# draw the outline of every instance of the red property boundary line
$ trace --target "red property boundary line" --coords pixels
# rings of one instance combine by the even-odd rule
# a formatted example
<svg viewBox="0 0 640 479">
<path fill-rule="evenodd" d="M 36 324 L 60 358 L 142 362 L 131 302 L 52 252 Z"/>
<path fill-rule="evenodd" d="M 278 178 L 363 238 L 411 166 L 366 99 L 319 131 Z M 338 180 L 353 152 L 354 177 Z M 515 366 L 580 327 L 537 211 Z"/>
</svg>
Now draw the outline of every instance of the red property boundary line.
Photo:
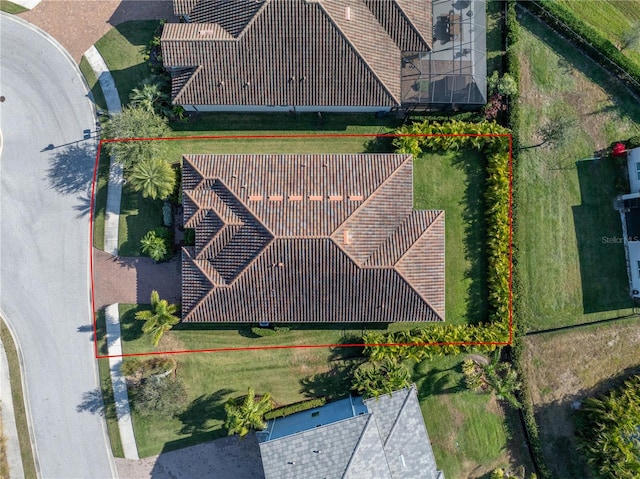
<svg viewBox="0 0 640 479">
<path fill-rule="evenodd" d="M 206 353 L 236 351 L 248 351 L 278 349 L 302 349 L 344 347 L 385 347 L 400 346 L 404 347 L 461 346 L 504 346 L 511 345 L 513 340 L 513 222 L 513 143 L 511 134 L 396 134 L 392 133 L 370 134 L 364 133 L 360 134 L 323 133 L 319 134 L 269 135 L 219 135 L 152 138 L 101 139 L 98 145 L 95 160 L 91 192 L 89 234 L 90 248 L 91 306 L 93 314 L 93 327 L 94 351 L 96 359 L 158 355 L 194 353 Z M 141 353 L 133 353 L 117 355 L 100 355 L 98 351 L 97 320 L 95 309 L 95 290 L 93 261 L 94 217 L 95 198 L 99 160 L 103 144 L 115 142 L 150 141 L 206 140 L 270 139 L 333 138 L 359 137 L 366 138 L 429 137 L 430 136 L 463 137 L 508 137 L 509 143 L 509 292 L 509 338 L 507 342 L 442 342 L 420 343 L 385 343 L 363 344 L 323 344 L 301 345 L 283 345 L 261 346 L 234 348 L 220 348 L 168 351 L 153 351 Z"/>
</svg>

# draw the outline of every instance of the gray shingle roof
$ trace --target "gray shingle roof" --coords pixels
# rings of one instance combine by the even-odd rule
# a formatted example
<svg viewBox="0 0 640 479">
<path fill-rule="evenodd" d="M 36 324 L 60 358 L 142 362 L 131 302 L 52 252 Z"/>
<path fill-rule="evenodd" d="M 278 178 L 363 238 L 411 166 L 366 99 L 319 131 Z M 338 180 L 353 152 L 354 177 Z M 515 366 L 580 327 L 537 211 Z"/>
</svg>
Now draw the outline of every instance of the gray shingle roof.
<svg viewBox="0 0 640 479">
<path fill-rule="evenodd" d="M 369 414 L 360 415 L 272 440 L 263 436 L 260 443 L 261 455 L 266 479 L 341 479 L 360 479 L 364 478 L 387 479 L 444 479 L 444 475 L 437 470 L 435 460 L 418 401 L 415 386 L 382 397 L 365 401 Z"/>
<path fill-rule="evenodd" d="M 428 51 L 431 35 L 430 0 L 329 0 L 317 1 L 295 0 L 174 0 L 175 14 L 188 14 L 191 24 L 165 24 L 162 36 L 163 63 L 173 75 L 172 98 L 175 104 L 189 105 L 395 106 L 401 103 L 401 51 Z M 186 83 L 183 78 L 184 69 L 200 67 Z"/>
<path fill-rule="evenodd" d="M 412 157 L 408 155 L 371 154 L 365 155 L 184 155 L 183 182 L 184 226 L 196 230 L 195 247 L 183 249 L 183 320 L 197 322 L 332 322 L 442 321 L 444 317 L 444 211 L 413 211 Z"/>
</svg>

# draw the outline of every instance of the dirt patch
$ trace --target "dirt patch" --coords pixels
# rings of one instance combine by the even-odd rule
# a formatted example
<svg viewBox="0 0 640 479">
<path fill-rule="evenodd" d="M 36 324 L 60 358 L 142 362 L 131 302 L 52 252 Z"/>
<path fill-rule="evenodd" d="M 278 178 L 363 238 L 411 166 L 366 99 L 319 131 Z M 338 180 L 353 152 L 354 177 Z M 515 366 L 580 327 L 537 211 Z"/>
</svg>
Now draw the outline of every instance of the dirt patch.
<svg viewBox="0 0 640 479">
<path fill-rule="evenodd" d="M 526 372 L 528 376 L 531 394 L 540 428 L 540 434 L 546 459 L 556 478 L 589 477 L 582 459 L 576 451 L 575 431 L 572 419 L 573 411 L 585 398 L 612 388 L 631 374 L 640 372 L 640 334 L 636 318 L 623 322 L 559 333 L 527 337 L 525 344 Z"/>
</svg>

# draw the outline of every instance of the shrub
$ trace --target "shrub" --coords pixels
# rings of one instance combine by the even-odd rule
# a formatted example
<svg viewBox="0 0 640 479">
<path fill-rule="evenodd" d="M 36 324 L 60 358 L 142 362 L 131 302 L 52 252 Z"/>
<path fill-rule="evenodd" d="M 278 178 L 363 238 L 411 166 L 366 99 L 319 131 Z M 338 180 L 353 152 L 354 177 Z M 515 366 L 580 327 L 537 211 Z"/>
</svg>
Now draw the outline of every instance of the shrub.
<svg viewBox="0 0 640 479">
<path fill-rule="evenodd" d="M 640 147 L 640 135 L 638 136 L 634 136 L 628 139 L 626 143 L 627 148 L 632 149 Z"/>
<path fill-rule="evenodd" d="M 141 242 L 142 248 L 142 252 L 147 255 L 155 261 L 158 262 L 166 260 L 170 258 L 172 254 L 171 247 L 171 234 L 166 228 L 160 227 L 146 233 Z"/>
<path fill-rule="evenodd" d="M 268 412 L 264 415 L 264 419 L 267 420 L 284 417 L 295 413 L 320 407 L 326 404 L 326 398 L 322 397 L 307 400 L 281 407 Z"/>
<path fill-rule="evenodd" d="M 176 378 L 162 378 L 155 376 L 144 380 L 133 396 L 133 406 L 136 411 L 143 416 L 153 416 L 158 415 L 172 417 L 176 416 L 185 410 L 186 402 L 186 391 L 182 383 Z"/>
<path fill-rule="evenodd" d="M 272 336 L 276 334 L 276 332 L 274 329 L 266 327 L 267 328 L 259 327 L 252 327 L 251 329 L 252 333 L 258 336 L 263 337 Z"/>
</svg>

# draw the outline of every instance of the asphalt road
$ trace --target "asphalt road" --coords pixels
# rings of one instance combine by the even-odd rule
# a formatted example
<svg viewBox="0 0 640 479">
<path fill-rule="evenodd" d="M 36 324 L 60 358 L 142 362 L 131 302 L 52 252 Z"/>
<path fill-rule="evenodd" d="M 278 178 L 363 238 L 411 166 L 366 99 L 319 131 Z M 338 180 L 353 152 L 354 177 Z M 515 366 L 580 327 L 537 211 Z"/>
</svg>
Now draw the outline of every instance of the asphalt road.
<svg viewBox="0 0 640 479">
<path fill-rule="evenodd" d="M 66 53 L 43 34 L 23 21 L 2 12 L 0 16 L 0 98 L 0 129 L 3 139 L 3 149 L 0 158 L 0 310 L 15 332 L 25 360 L 26 386 L 41 477 L 47 479 L 81 479 L 114 477 L 114 469 L 103 420 L 99 413 L 100 403 L 96 365 L 93 355 L 88 261 L 89 255 L 89 193 L 96 148 L 95 139 L 85 139 L 85 129 L 95 133 L 95 120 L 79 70 Z"/>
</svg>

